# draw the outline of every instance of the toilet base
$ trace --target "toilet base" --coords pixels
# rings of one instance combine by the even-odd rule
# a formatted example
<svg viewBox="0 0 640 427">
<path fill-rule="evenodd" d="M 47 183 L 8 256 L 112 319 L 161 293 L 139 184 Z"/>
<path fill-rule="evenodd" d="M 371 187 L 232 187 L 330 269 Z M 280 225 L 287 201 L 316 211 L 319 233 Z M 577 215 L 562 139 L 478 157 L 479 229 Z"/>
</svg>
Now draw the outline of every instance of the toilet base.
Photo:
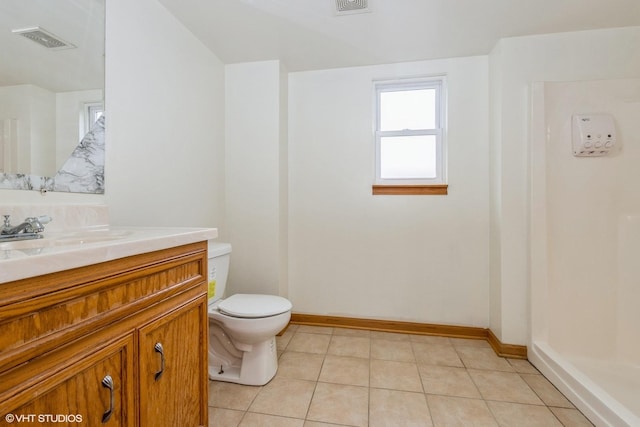
<svg viewBox="0 0 640 427">
<path fill-rule="evenodd" d="M 269 382 L 276 375 L 278 364 L 276 346 L 276 341 L 275 336 L 265 341 L 253 345 L 251 350 L 243 352 L 242 359 L 240 366 L 221 367 L 222 363 L 217 359 L 215 349 L 209 348 L 209 378 L 212 380 L 230 382 L 239 384 L 261 386 Z"/>
</svg>

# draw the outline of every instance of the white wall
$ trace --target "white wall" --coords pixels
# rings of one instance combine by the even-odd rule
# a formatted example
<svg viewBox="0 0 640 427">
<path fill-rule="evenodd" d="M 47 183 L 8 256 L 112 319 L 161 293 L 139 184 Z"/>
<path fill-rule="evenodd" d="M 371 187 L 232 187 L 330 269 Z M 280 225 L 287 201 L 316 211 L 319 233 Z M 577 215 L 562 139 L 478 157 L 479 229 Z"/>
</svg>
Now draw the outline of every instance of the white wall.
<svg viewBox="0 0 640 427">
<path fill-rule="evenodd" d="M 501 100 L 502 80 L 502 71 L 503 67 L 501 46 L 499 43 L 493 50 L 489 58 L 489 97 L 490 101 L 489 112 L 490 120 L 489 124 L 490 128 L 490 240 L 490 310 L 489 315 L 492 332 L 498 337 L 502 337 L 502 318 L 501 275 L 502 271 L 501 262 L 501 223 L 500 208 L 502 204 L 501 195 L 502 172 L 501 167 L 502 160 L 501 153 L 501 144 L 502 140 L 501 129 L 502 104 L 496 100 Z"/>
<path fill-rule="evenodd" d="M 289 77 L 289 293 L 295 312 L 487 327 L 489 311 L 489 233 L 488 70 L 487 56 L 293 73 Z M 448 170 L 449 196 L 372 196 L 371 189 L 374 178 L 373 107 L 373 80 L 420 76 L 446 73 L 448 81 Z"/>
<path fill-rule="evenodd" d="M 226 76 L 226 212 L 228 231 L 224 237 L 233 245 L 227 295 L 235 293 L 259 293 L 287 295 L 287 161 L 286 157 L 287 139 L 286 129 L 287 117 L 286 95 L 287 91 L 286 74 L 278 61 L 260 62 L 226 65 Z"/>
<path fill-rule="evenodd" d="M 113 224 L 123 225 L 192 226 L 214 226 L 224 228 L 224 67 L 218 59 L 161 5 L 155 0 L 128 1 L 124 0 L 111 0 L 107 2 L 106 27 L 106 153 L 106 196 Z"/>
<path fill-rule="evenodd" d="M 492 204 L 491 293 L 491 328 L 504 343 L 526 344 L 529 336 L 529 210 L 529 149 L 528 142 L 529 86 L 536 81 L 560 81 L 626 78 L 640 76 L 640 26 L 617 29 L 602 30 L 502 39 L 490 55 L 491 69 L 491 111 L 498 116 L 492 118 Z"/>
<path fill-rule="evenodd" d="M 55 161 L 55 146 L 50 142 L 55 140 L 55 93 L 34 85 L 29 85 L 31 96 L 31 129 L 30 133 L 31 151 L 30 156 L 31 172 L 40 171 L 44 175 L 49 175 L 49 171 L 57 172 Z"/>
<path fill-rule="evenodd" d="M 289 265 L 289 183 L 289 160 L 288 129 L 289 119 L 288 115 L 289 111 L 288 106 L 288 73 L 283 64 L 280 64 L 280 74 L 279 109 L 280 113 L 279 128 L 279 192 L 278 196 L 279 212 L 279 245 L 278 249 L 279 255 L 279 288 L 278 293 L 283 296 L 288 297 L 289 293 L 289 283 L 288 279 Z"/>
<path fill-rule="evenodd" d="M 47 90 L 34 85 L 17 85 L 0 88 L 0 119 L 17 119 L 17 163 L 12 165 L 11 173 L 32 173 L 38 175 L 51 176 L 56 173 L 55 164 L 55 135 L 55 94 Z"/>
<path fill-rule="evenodd" d="M 10 151 L 10 158 L 7 165 L 0 165 L 6 172 L 11 173 L 21 172 L 19 168 L 23 168 L 23 171 L 30 171 L 30 161 L 29 157 L 30 149 L 30 127 L 31 119 L 30 96 L 30 85 L 18 85 L 10 86 L 0 87 L 0 119 L 15 119 L 16 132 L 17 134 L 13 140 L 17 143 L 17 147 L 12 147 Z M 26 159 L 22 153 L 27 152 Z M 26 147 L 25 151 L 22 147 Z"/>
</svg>

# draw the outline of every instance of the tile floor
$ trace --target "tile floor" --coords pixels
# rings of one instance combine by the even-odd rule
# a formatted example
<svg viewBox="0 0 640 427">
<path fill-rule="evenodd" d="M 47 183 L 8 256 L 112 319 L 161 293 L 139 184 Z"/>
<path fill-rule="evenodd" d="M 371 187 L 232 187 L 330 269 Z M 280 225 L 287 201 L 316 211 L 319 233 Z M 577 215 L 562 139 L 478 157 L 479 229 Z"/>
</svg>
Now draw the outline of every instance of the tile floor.
<svg viewBox="0 0 640 427">
<path fill-rule="evenodd" d="M 209 398 L 209 426 L 222 427 L 249 426 L 270 427 L 377 426 L 391 427 L 410 426 L 588 426 L 592 425 L 570 402 L 527 361 L 497 357 L 486 341 L 414 335 L 336 328 L 290 325 L 282 337 L 277 337 L 279 369 L 274 379 L 263 387 L 257 387 L 210 381 Z"/>
</svg>

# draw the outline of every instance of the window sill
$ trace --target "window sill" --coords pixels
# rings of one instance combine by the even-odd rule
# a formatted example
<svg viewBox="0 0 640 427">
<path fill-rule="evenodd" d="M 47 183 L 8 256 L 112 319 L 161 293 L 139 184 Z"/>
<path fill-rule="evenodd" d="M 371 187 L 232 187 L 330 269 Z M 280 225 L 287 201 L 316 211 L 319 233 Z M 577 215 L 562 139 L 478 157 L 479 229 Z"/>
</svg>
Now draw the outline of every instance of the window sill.
<svg viewBox="0 0 640 427">
<path fill-rule="evenodd" d="M 448 195 L 448 184 L 438 184 L 436 185 L 372 185 L 372 195 Z"/>
</svg>

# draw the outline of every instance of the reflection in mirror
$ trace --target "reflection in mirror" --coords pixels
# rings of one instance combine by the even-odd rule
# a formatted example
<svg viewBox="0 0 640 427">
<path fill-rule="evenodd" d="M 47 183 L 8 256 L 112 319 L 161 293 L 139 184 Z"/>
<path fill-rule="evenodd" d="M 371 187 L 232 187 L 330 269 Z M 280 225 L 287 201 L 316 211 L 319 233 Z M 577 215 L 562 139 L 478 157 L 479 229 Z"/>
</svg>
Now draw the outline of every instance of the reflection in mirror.
<svg viewBox="0 0 640 427">
<path fill-rule="evenodd" d="M 104 193 L 104 32 L 105 0 L 1 0 L 0 5 L 0 50 L 4 56 L 0 64 L 0 188 L 8 188 L 99 193 Z M 100 124 L 95 128 L 96 122 L 101 116 Z"/>
</svg>

